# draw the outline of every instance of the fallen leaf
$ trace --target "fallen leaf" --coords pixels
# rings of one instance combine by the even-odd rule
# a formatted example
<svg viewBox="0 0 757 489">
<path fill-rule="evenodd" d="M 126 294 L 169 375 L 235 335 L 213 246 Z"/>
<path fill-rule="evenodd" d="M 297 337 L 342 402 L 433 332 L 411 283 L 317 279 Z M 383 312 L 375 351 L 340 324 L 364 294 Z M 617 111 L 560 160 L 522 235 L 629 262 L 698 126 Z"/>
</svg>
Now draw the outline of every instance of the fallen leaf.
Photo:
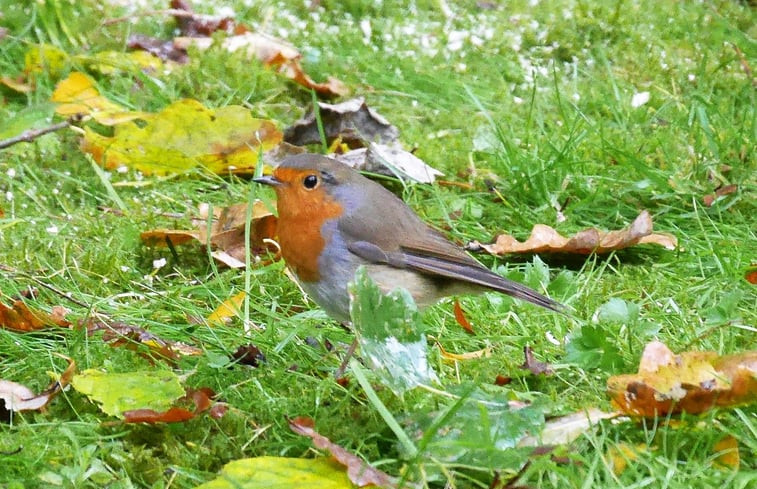
<svg viewBox="0 0 757 489">
<path fill-rule="evenodd" d="M 26 80 L 23 76 L 19 76 L 14 78 L 7 76 L 2 76 L 0 79 L 0 83 L 13 90 L 17 92 L 25 94 L 34 91 L 34 86 Z"/>
<path fill-rule="evenodd" d="M 148 347 L 150 351 L 165 359 L 176 360 L 185 356 L 198 356 L 204 353 L 202 349 L 180 342 L 165 340 L 141 328 L 117 321 L 110 324 L 100 321 L 91 321 L 87 326 L 87 334 L 91 336 L 98 331 L 103 331 L 102 340 L 112 347 L 122 346 L 135 350 L 140 344 Z"/>
<path fill-rule="evenodd" d="M 328 451 L 335 460 L 347 468 L 347 473 L 350 480 L 359 487 L 369 486 L 390 487 L 395 487 L 396 481 L 391 476 L 371 466 L 358 457 L 314 430 L 314 423 L 312 419 L 305 417 L 297 417 L 289 421 L 289 425 L 291 430 L 300 435 L 310 437 L 317 448 Z"/>
<path fill-rule="evenodd" d="M 733 436 L 727 435 L 715 444 L 713 448 L 717 455 L 716 464 L 722 467 L 738 470 L 740 463 L 740 456 L 738 442 Z"/>
<path fill-rule="evenodd" d="M 612 376 L 607 381 L 608 392 L 614 403 L 624 412 L 636 416 L 651 417 L 684 412 L 696 414 L 706 411 L 716 406 L 727 407 L 755 402 L 757 398 L 757 350 L 722 356 L 714 352 L 686 352 L 674 355 L 663 343 L 655 341 L 647 345 L 641 359 L 638 374 Z"/>
<path fill-rule="evenodd" d="M 457 322 L 467 333 L 471 334 L 475 334 L 475 333 L 469 321 L 466 317 L 464 311 L 463 311 L 458 299 L 454 299 L 454 316 Z"/>
<path fill-rule="evenodd" d="M 73 377 L 71 384 L 75 389 L 100 405 L 100 409 L 107 414 L 123 418 L 125 412 L 140 409 L 149 409 L 161 412 L 170 409 L 175 401 L 186 394 L 177 375 L 168 370 L 156 370 L 136 372 L 108 373 L 93 369 L 88 369 Z"/>
<path fill-rule="evenodd" d="M 436 344 L 440 351 L 442 358 L 449 360 L 458 361 L 462 361 L 481 358 L 485 358 L 491 356 L 491 348 L 487 347 L 483 349 L 471 352 L 462 353 L 460 354 L 447 352 L 440 343 L 436 340 Z"/>
<path fill-rule="evenodd" d="M 635 447 L 623 442 L 611 446 L 607 451 L 607 455 L 614 474 L 618 476 L 624 472 L 629 462 L 632 462 L 636 460 L 640 454 L 646 452 L 649 447 L 645 444 L 637 444 Z"/>
<path fill-rule="evenodd" d="M 14 412 L 32 410 L 40 410 L 49 404 L 51 400 L 69 384 L 76 370 L 76 364 L 74 360 L 63 355 L 55 354 L 55 355 L 68 361 L 68 366 L 60 376 L 48 386 L 49 387 L 38 395 L 22 384 L 0 379 L 0 400 L 4 401 L 4 409 Z"/>
<path fill-rule="evenodd" d="M 255 168 L 260 150 L 266 151 L 281 142 L 281 134 L 272 121 L 252 118 L 249 110 L 241 106 L 227 106 L 209 110 L 196 100 L 184 99 L 173 103 L 157 114 L 153 114 L 138 126 L 134 121 L 117 125 L 112 137 L 103 136 L 86 127 L 81 149 L 91 154 L 98 163 L 110 170 L 125 166 L 136 169 L 147 175 L 156 174 L 182 173 L 200 165 L 215 173 L 251 174 Z"/>
<path fill-rule="evenodd" d="M 494 382 L 494 385 L 501 386 L 507 385 L 511 383 L 513 378 L 501 375 L 497 375 Z"/>
<path fill-rule="evenodd" d="M 201 388 L 199 389 L 188 389 L 186 394 L 176 402 L 192 403 L 194 407 L 192 410 L 183 407 L 173 406 L 165 411 L 158 411 L 147 408 L 136 409 L 123 412 L 123 418 L 125 423 L 145 423 L 152 424 L 160 422 L 167 423 L 183 422 L 192 419 L 201 413 L 210 409 L 213 404 L 212 398 L 216 395 L 210 388 Z"/>
<path fill-rule="evenodd" d="M 569 239 L 562 236 L 549 226 L 538 224 L 534 226 L 530 236 L 525 242 L 521 242 L 509 235 L 499 235 L 494 244 L 482 244 L 474 242 L 469 245 L 469 249 L 483 249 L 494 255 L 502 255 L 510 253 L 528 253 L 557 252 L 589 255 L 593 253 L 602 254 L 640 244 L 656 244 L 673 251 L 677 246 L 677 239 L 670 234 L 652 233 L 652 221 L 650 213 L 645 210 L 637 217 L 629 227 L 622 230 L 606 232 L 592 228 L 581 231 Z"/>
<path fill-rule="evenodd" d="M 214 207 L 210 233 L 208 234 L 207 223 L 210 206 L 202 203 L 199 208 L 199 217 L 191 219 L 196 228 L 192 230 L 169 230 L 161 229 L 143 232 L 140 236 L 143 242 L 149 245 L 158 246 L 177 245 L 195 241 L 203 245 L 209 244 L 213 250 L 212 255 L 215 259 L 232 268 L 245 268 L 245 252 L 244 229 L 247 203 L 223 207 Z M 262 201 L 255 201 L 253 204 L 250 234 L 250 252 L 252 257 L 259 257 L 270 253 L 274 255 L 274 259 L 278 259 L 278 247 L 272 240 L 276 237 L 277 219 L 268 209 Z"/>
<path fill-rule="evenodd" d="M 171 0 L 170 5 L 172 9 L 182 10 L 192 15 L 174 15 L 180 31 L 183 36 L 197 37 L 200 36 L 209 36 L 215 32 L 222 31 L 230 33 L 234 32 L 236 23 L 232 17 L 214 17 L 195 13 L 192 8 L 190 2 L 186 0 Z"/>
<path fill-rule="evenodd" d="M 350 489 L 354 488 L 342 467 L 327 458 L 304 459 L 268 456 L 236 460 L 226 464 L 217 478 L 196 487 L 196 489 L 285 489 L 294 488 L 341 489 Z"/>
<path fill-rule="evenodd" d="M 216 308 L 207 318 L 207 324 L 210 326 L 219 326 L 229 323 L 233 317 L 239 316 L 241 307 L 247 294 L 245 292 L 241 291 L 227 299 Z"/>
<path fill-rule="evenodd" d="M 582 434 L 592 428 L 601 420 L 615 418 L 620 414 L 616 412 L 604 412 L 594 408 L 590 408 L 581 411 L 549 420 L 545 425 L 538 436 L 527 436 L 521 439 L 517 446 L 560 445 L 564 445 L 570 443 L 576 439 Z"/>
<path fill-rule="evenodd" d="M 144 51 L 153 55 L 164 61 L 169 61 L 181 64 L 186 64 L 189 59 L 186 49 L 177 48 L 172 40 L 165 40 L 154 38 L 140 34 L 133 34 L 128 39 L 126 48 Z"/>
<path fill-rule="evenodd" d="M 266 358 L 260 349 L 254 344 L 240 345 L 235 352 L 231 356 L 233 360 L 241 364 L 248 365 L 254 367 L 258 367 L 260 363 L 265 362 Z"/>
<path fill-rule="evenodd" d="M 543 375 L 548 376 L 553 374 L 554 372 L 550 365 L 544 362 L 537 361 L 534 357 L 532 348 L 527 345 L 524 348 L 525 362 L 519 367 L 522 369 L 528 370 L 535 375 Z"/>
<path fill-rule="evenodd" d="M 241 34 L 227 37 L 220 42 L 221 48 L 229 52 L 242 51 L 248 59 L 258 59 L 266 66 L 299 84 L 326 96 L 345 96 L 349 90 L 342 82 L 330 76 L 325 83 L 317 83 L 305 73 L 300 64 L 302 56 L 298 50 L 284 41 L 262 33 L 246 32 Z M 187 49 L 190 45 L 202 50 L 207 50 L 214 42 L 214 37 L 176 37 L 173 44 L 180 49 Z"/>
<path fill-rule="evenodd" d="M 750 283 L 750 284 L 757 285 L 757 264 L 751 264 L 748 268 L 746 272 L 744 277 L 746 281 Z"/>
<path fill-rule="evenodd" d="M 43 73 L 47 73 L 55 78 L 59 77 L 63 72 L 69 59 L 68 53 L 59 48 L 50 44 L 36 44 L 29 47 L 26 52 L 24 58 L 25 65 L 24 72 L 31 80 L 36 74 Z"/>
<path fill-rule="evenodd" d="M 0 302 L 0 328 L 6 329 L 17 332 L 30 332 L 51 327 L 69 327 L 71 323 L 63 319 L 68 312 L 67 309 L 61 306 L 54 306 L 49 314 L 45 312 L 29 308 L 23 300 L 17 300 L 9 307 Z"/>
<path fill-rule="evenodd" d="M 730 185 L 726 185 L 719 188 L 712 194 L 705 195 L 702 199 L 705 206 L 711 207 L 716 200 L 721 197 L 734 193 L 738 191 L 738 185 L 732 184 Z"/>
<path fill-rule="evenodd" d="M 109 100 L 100 94 L 90 77 L 80 72 L 72 72 L 68 77 L 57 84 L 50 100 L 58 104 L 54 112 L 64 117 L 79 115 L 92 117 L 96 121 L 104 125 L 116 125 L 136 119 L 145 119 L 150 117 L 147 113 L 130 111 L 124 107 Z"/>
<path fill-rule="evenodd" d="M 369 143 L 367 148 L 354 149 L 343 154 L 337 154 L 333 156 L 336 160 L 358 170 L 401 178 L 406 178 L 421 183 L 433 183 L 437 176 L 443 175 L 443 173 L 428 165 L 419 158 L 401 148 L 397 142 L 390 145 L 375 143 Z"/>
<path fill-rule="evenodd" d="M 336 104 L 318 102 L 318 113 L 327 142 L 330 143 L 337 138 L 352 148 L 362 148 L 372 142 L 385 144 L 389 144 L 398 141 L 400 131 L 385 118 L 367 105 L 363 97 L 358 97 Z M 303 146 L 309 144 L 321 144 L 321 139 L 315 110 L 311 109 L 305 116 L 284 131 L 284 141 L 297 146 Z"/>
<path fill-rule="evenodd" d="M 86 66 L 88 71 L 95 71 L 105 75 L 112 75 L 120 73 L 136 73 L 141 72 L 151 74 L 160 74 L 163 70 L 164 66 L 163 62 L 160 58 L 145 50 L 139 50 L 125 53 L 121 51 L 101 51 L 89 54 L 75 56 L 74 60 Z"/>
</svg>

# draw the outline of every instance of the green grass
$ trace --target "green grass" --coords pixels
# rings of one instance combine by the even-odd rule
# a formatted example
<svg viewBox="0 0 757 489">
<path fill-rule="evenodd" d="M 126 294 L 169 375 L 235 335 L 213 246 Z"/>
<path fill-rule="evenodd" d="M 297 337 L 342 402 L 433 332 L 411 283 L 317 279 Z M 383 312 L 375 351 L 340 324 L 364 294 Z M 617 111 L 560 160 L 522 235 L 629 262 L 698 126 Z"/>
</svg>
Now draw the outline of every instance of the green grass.
<svg viewBox="0 0 757 489">
<path fill-rule="evenodd" d="M 471 183 L 473 190 L 435 186 L 394 187 L 419 214 L 461 244 L 473 239 L 486 242 L 503 230 L 524 238 L 537 221 L 569 234 L 590 226 L 608 229 L 624 227 L 644 208 L 653 213 L 656 229 L 676 234 L 682 249 L 673 253 L 642 246 L 600 258 L 541 257 L 549 271 L 530 258 L 478 258 L 533 286 L 547 286 L 552 296 L 576 309 L 572 320 L 491 294 L 460 299 L 478 334 L 469 337 L 455 322 L 449 301 L 424 314 L 427 329 L 448 351 L 465 352 L 491 346 L 492 356 L 453 365 L 431 355 L 445 387 L 472 384 L 502 399 L 535 396 L 556 416 L 593 406 L 610 409 L 604 383 L 610 374 L 635 371 L 643 345 L 652 338 L 617 324 L 599 323 L 619 358 L 614 368 L 591 368 L 566 362 L 566 346 L 549 342 L 547 332 L 562 342 L 612 297 L 640 306 L 640 320 L 660 327 L 656 336 L 675 350 L 713 350 L 723 354 L 755 348 L 756 289 L 742 278 L 750 263 L 757 262 L 757 180 L 754 72 L 757 68 L 757 15 L 749 2 L 636 2 L 507 2 L 490 11 L 471 2 L 447 2 L 455 15 L 445 18 L 443 2 L 377 2 L 323 2 L 311 12 L 300 2 L 229 2 L 242 22 L 286 38 L 303 52 L 305 69 L 317 80 L 339 77 L 400 128 L 403 144 L 452 180 Z M 66 391 L 43 412 L 17 413 L 0 427 L 0 487 L 192 487 L 210 479 L 230 460 L 263 455 L 309 456 L 311 442 L 290 432 L 286 417 L 311 416 L 320 432 L 391 474 L 417 470 L 420 462 L 408 462 L 381 414 L 352 375 L 344 388 L 332 379 L 341 357 L 305 339 L 345 345 L 353 336 L 318 311 L 285 276 L 282 264 L 250 269 L 249 322 L 266 328 L 245 333 L 241 320 L 214 329 L 187 319 L 208 316 L 223 300 L 245 287 L 245 273 L 212 267 L 201 247 L 180 247 L 176 258 L 167 249 L 143 247 L 138 234 L 146 229 L 186 227 L 189 219 L 169 219 L 165 213 L 193 214 L 200 202 L 224 205 L 248 200 L 249 183 L 199 172 L 171 179 L 146 178 L 145 187 L 119 185 L 137 180 L 134 172 L 109 176 L 126 209 L 123 216 L 101 210 L 118 206 L 79 148 L 74 132 L 60 132 L 0 151 L 0 263 L 20 273 L 0 271 L 0 300 L 5 304 L 33 286 L 39 294 L 28 303 L 44 309 L 64 304 L 75 322 L 101 314 L 204 349 L 206 355 L 182 359 L 176 368 L 190 386 L 213 388 L 232 408 L 220 421 L 205 417 L 174 425 L 140 426 L 102 424 L 109 420 L 75 390 Z M 757 415 L 753 406 L 710 412 L 669 426 L 666 420 L 602 425 L 570 446 L 571 465 L 535 457 L 519 482 L 532 487 L 751 487 L 757 478 Z M 311 94 L 240 56 L 214 50 L 192 54 L 190 64 L 158 77 L 123 75 L 97 77 L 102 94 L 131 108 L 155 111 L 180 98 L 195 98 L 212 107 L 238 103 L 286 128 L 304 113 Z M 0 24 L 10 31 L 0 42 L 0 74 L 12 76 L 24 70 L 24 54 L 31 43 L 48 42 L 73 55 L 123 48 L 129 32 L 170 37 L 174 22 L 158 16 L 102 27 L 101 20 L 127 13 L 95 2 L 0 2 Z M 80 367 L 119 372 L 168 367 L 75 330 L 21 334 L 0 330 L 0 377 L 41 391 L 66 364 L 52 353 L 70 355 Z M 31 94 L 19 95 L 0 87 L 0 134 L 12 116 L 44 105 L 61 75 L 82 68 L 73 62 L 58 74 L 42 71 Z M 380 400 L 404 427 L 408 414 L 437 416 L 448 404 L 429 392 L 416 390 L 399 397 L 373 383 Z M 738 470 L 718 468 L 713 446 L 728 433 L 738 440 L 742 463 Z M 553 378 L 527 377 L 518 369 L 524 344 L 557 369 Z M 223 362 L 238 346 L 255 342 L 268 361 L 257 369 Z M 449 487 L 488 487 L 493 472 L 455 469 Z M 642 448 L 622 474 L 613 474 L 608 454 L 619 444 Z M 738 184 L 739 190 L 706 208 L 701 199 L 722 183 Z M 444 487 L 442 474 L 427 463 L 429 486 Z M 446 48 L 458 31 L 470 34 L 456 52 Z M 39 281 L 71 294 L 84 308 L 39 285 Z M 632 95 L 649 91 L 649 103 L 633 109 Z M 515 377 L 508 387 L 492 387 L 497 374 Z M 365 42 L 360 20 L 371 20 L 371 38 Z M 153 271 L 153 259 L 166 258 L 167 266 Z M 567 221 L 558 224 L 555 206 L 560 206 Z"/>
</svg>

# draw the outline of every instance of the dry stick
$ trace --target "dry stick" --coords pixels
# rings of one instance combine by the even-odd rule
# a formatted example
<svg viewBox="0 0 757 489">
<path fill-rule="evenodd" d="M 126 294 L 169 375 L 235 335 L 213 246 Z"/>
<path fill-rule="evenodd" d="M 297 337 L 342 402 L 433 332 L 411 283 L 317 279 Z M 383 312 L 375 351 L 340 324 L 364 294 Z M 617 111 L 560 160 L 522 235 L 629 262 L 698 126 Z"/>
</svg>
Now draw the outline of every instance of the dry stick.
<svg viewBox="0 0 757 489">
<path fill-rule="evenodd" d="M 0 264 L 0 269 L 18 276 L 24 277 L 34 282 L 38 285 L 45 288 L 79 306 L 88 309 L 90 306 L 85 303 L 73 298 L 71 294 L 63 291 L 27 273 L 6 265 Z"/>
<path fill-rule="evenodd" d="M 63 129 L 68 127 L 83 120 L 85 116 L 84 114 L 75 114 L 66 120 L 44 128 L 24 131 L 24 132 L 17 136 L 3 140 L 0 140 L 0 149 L 4 149 L 20 142 L 30 142 L 43 135 Z"/>
<path fill-rule="evenodd" d="M 751 69 L 746 58 L 743 53 L 740 49 L 736 44 L 731 44 L 736 53 L 740 60 L 741 65 L 743 70 L 749 79 L 750 78 L 752 81 L 752 85 L 757 87 L 757 78 L 753 77 Z"/>
</svg>

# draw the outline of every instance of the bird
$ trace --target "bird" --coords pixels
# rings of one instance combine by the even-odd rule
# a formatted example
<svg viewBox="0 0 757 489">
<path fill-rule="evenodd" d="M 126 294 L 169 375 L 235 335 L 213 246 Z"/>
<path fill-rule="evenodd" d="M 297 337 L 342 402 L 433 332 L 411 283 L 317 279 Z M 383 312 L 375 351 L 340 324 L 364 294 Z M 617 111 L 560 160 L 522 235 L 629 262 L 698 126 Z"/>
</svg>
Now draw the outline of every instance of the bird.
<svg viewBox="0 0 757 489">
<path fill-rule="evenodd" d="M 285 158 L 270 174 L 252 180 L 273 187 L 277 197 L 278 239 L 282 257 L 306 293 L 331 317 L 346 324 L 350 319 L 350 300 L 348 286 L 360 266 L 364 266 L 368 274 L 384 293 L 401 286 L 407 289 L 420 309 L 433 304 L 444 297 L 493 290 L 557 312 L 564 312 L 565 306 L 521 284 L 498 275 L 475 260 L 462 249 L 426 223 L 401 199 L 387 189 L 348 166 L 324 155 L 304 153 Z"/>
</svg>

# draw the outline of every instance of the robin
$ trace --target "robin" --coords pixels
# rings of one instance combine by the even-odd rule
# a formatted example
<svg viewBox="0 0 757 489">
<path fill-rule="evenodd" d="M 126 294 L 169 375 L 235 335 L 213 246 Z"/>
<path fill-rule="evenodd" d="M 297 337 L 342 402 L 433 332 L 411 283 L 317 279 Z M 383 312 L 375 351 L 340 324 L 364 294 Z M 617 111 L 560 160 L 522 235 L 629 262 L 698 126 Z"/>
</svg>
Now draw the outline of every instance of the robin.
<svg viewBox="0 0 757 489">
<path fill-rule="evenodd" d="M 274 170 L 273 175 L 256 178 L 256 182 L 272 186 L 277 196 L 279 246 L 284 259 L 306 292 L 333 318 L 343 322 L 350 320 L 348 283 L 353 280 L 358 267 L 365 266 L 369 275 L 385 293 L 400 286 L 406 288 L 420 307 L 427 306 L 446 296 L 494 290 L 560 313 L 564 306 L 519 283 L 503 278 L 480 264 L 438 232 L 430 227 L 399 198 L 379 184 L 370 180 L 351 168 L 330 158 L 315 154 L 300 154 L 286 159 Z"/>
</svg>

